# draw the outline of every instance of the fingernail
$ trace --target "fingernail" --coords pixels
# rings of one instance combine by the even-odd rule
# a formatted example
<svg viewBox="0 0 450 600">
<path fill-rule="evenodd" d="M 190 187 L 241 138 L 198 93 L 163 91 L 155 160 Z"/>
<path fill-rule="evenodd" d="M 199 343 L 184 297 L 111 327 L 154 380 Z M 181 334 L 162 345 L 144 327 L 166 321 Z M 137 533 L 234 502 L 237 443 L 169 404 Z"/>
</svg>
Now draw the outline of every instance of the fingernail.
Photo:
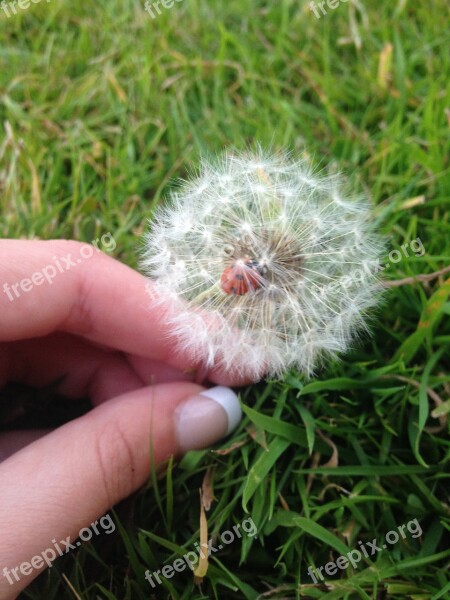
<svg viewBox="0 0 450 600">
<path fill-rule="evenodd" d="M 216 442 L 233 431 L 241 419 L 242 413 L 237 396 L 232 390 L 226 387 L 218 386 L 204 391 L 199 394 L 189 398 L 177 407 L 175 414 L 177 433 L 180 450 L 184 451 L 204 448 Z"/>
</svg>

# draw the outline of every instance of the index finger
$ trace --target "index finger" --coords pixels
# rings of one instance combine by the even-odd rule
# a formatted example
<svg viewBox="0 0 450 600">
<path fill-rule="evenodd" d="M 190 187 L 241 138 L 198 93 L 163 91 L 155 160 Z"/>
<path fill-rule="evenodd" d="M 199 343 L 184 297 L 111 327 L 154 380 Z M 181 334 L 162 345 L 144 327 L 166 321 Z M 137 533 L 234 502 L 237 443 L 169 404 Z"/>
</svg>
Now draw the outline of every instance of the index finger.
<svg viewBox="0 0 450 600">
<path fill-rule="evenodd" d="M 179 369 L 203 369 L 201 364 L 194 364 L 188 350 L 183 353 L 175 352 L 174 341 L 163 318 L 163 307 L 152 305 L 146 288 L 151 282 L 145 277 L 103 253 L 91 245 L 73 241 L 60 240 L 40 241 L 2 240 L 0 244 L 0 341 L 10 341 L 45 336 L 55 331 L 65 331 L 106 346 L 126 352 L 162 361 Z M 212 368 L 207 375 L 209 380 L 225 385 L 241 385 L 248 382 L 241 377 Z"/>
</svg>

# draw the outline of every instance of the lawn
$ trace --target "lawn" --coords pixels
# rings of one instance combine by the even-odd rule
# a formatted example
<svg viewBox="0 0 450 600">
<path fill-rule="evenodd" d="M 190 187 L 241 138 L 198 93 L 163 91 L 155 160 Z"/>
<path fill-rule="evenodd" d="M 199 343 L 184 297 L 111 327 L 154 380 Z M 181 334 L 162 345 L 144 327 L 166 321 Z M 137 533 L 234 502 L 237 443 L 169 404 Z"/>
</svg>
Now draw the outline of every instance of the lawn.
<svg viewBox="0 0 450 600">
<path fill-rule="evenodd" d="M 188 599 L 325 598 L 330 600 L 383 598 L 442 599 L 450 597 L 448 573 L 450 512 L 448 502 L 448 414 L 450 410 L 450 281 L 443 275 L 423 282 L 413 277 L 438 271 L 450 264 L 450 122 L 448 4 L 443 0 L 331 0 L 327 3 L 286 0 L 182 0 L 144 12 L 144 2 L 44 0 L 14 14 L 8 2 L 0 13 L 0 236 L 16 238 L 71 238 L 88 242 L 109 232 L 115 239 L 114 257 L 136 268 L 141 240 L 155 207 L 163 201 L 174 179 L 188 176 L 203 153 L 215 153 L 226 147 L 242 148 L 258 143 L 273 149 L 287 148 L 327 170 L 344 172 L 356 191 L 370 198 L 377 226 L 387 240 L 383 276 L 387 281 L 411 278 L 406 284 L 388 287 L 384 301 L 371 318 L 371 336 L 365 336 L 340 361 L 329 364 L 308 382 L 296 372 L 240 390 L 245 416 L 236 433 L 214 449 L 189 453 L 115 510 L 116 533 L 86 543 L 40 576 L 20 597 L 31 599 Z M 200 486 L 215 494 L 206 522 L 217 547 L 222 533 L 245 521 L 256 526 L 212 553 L 204 582 L 197 584 L 188 568 L 152 586 L 144 575 L 170 565 L 200 542 Z M 358 549 L 361 560 L 323 567 Z"/>
</svg>

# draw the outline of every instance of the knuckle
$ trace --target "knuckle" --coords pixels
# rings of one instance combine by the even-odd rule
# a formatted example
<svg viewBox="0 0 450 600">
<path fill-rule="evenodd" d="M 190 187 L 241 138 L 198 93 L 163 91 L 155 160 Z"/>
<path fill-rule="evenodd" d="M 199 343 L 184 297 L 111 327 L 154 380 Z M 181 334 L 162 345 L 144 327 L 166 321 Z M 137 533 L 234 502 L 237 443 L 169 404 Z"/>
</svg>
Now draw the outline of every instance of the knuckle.
<svg viewBox="0 0 450 600">
<path fill-rule="evenodd" d="M 127 496 L 137 487 L 136 476 L 136 457 L 129 439 L 119 424 L 115 421 L 107 421 L 96 437 L 95 451 L 95 459 L 98 466 L 99 482 L 100 489 L 104 496 L 108 506 L 115 505 L 118 501 Z"/>
</svg>

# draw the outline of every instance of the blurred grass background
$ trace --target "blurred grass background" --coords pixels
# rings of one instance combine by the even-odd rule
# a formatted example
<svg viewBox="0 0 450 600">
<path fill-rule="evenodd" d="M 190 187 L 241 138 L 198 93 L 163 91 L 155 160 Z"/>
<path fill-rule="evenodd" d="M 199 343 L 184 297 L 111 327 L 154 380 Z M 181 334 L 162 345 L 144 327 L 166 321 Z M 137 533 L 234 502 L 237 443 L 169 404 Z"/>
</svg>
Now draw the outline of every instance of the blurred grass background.
<svg viewBox="0 0 450 600">
<path fill-rule="evenodd" d="M 388 252 L 420 236 L 426 252 L 391 263 L 385 277 L 394 279 L 436 271 L 450 263 L 449 189 L 450 183 L 449 5 L 445 0 L 341 1 L 318 20 L 306 2 L 290 0 L 183 0 L 154 18 L 144 11 L 144 2 L 91 0 L 76 4 L 63 0 L 50 0 L 8 13 L 0 8 L 0 236 L 91 240 L 110 231 L 117 243 L 115 257 L 136 267 L 140 237 L 155 206 L 161 202 L 173 178 L 185 177 L 202 153 L 259 143 L 309 156 L 318 166 L 345 172 L 356 188 L 372 200 L 378 225 L 388 239 Z M 443 278 L 391 289 L 373 324 L 373 336 L 307 384 L 294 372 L 281 381 L 262 382 L 241 392 L 247 414 L 236 434 L 215 451 L 191 452 L 177 465 L 169 465 L 166 474 L 117 509 L 118 532 L 89 542 L 39 577 L 21 597 L 33 599 L 262 598 L 409 598 L 417 600 L 449 598 L 448 561 L 448 440 L 450 328 L 449 282 Z M 256 538 L 242 537 L 213 555 L 203 584 L 195 585 L 191 572 L 178 573 L 153 590 L 144 577 L 145 570 L 156 571 L 199 542 L 199 489 L 209 466 L 212 470 L 215 501 L 207 515 L 211 535 L 216 535 L 251 516 L 259 531 Z M 392 547 L 315 584 L 307 572 L 308 565 L 320 567 L 361 542 L 384 539 L 386 533 L 414 519 L 419 521 L 424 535 L 402 539 Z"/>
</svg>

